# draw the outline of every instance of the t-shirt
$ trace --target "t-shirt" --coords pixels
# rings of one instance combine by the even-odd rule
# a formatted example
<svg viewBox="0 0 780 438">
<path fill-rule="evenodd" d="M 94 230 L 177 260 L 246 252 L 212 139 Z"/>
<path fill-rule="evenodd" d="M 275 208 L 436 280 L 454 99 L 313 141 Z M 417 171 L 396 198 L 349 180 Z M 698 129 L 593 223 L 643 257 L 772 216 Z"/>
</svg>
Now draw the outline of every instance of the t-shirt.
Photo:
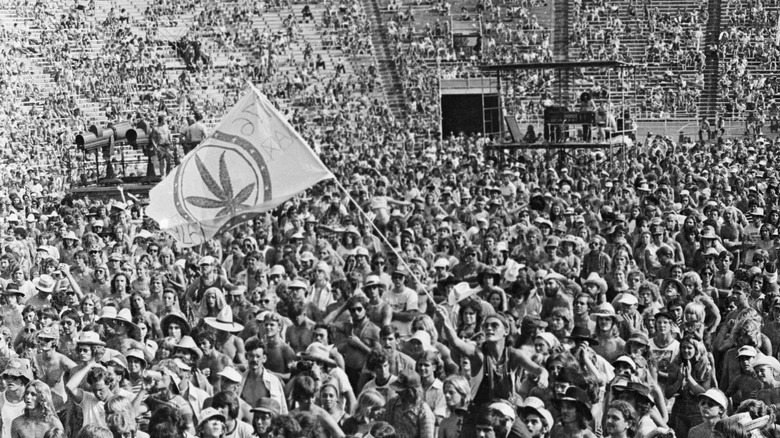
<svg viewBox="0 0 780 438">
<path fill-rule="evenodd" d="M 670 344 L 663 348 L 657 346 L 654 339 L 650 338 L 650 348 L 652 353 L 655 358 L 658 365 L 658 370 L 661 372 L 668 372 L 668 368 L 671 361 L 679 354 L 680 344 L 675 338 Z M 663 384 L 664 382 L 658 382 Z"/>
<path fill-rule="evenodd" d="M 24 412 L 25 404 L 23 400 L 21 400 L 17 403 L 10 403 L 3 392 L 3 406 L 0 414 L 2 421 L 2 437 L 11 437 L 11 428 L 13 420 L 21 416 Z"/>
<path fill-rule="evenodd" d="M 103 401 L 99 401 L 95 395 L 91 392 L 83 391 L 83 398 L 80 405 L 83 413 L 83 424 L 96 424 L 107 428 L 105 409 L 105 404 Z"/>
<path fill-rule="evenodd" d="M 385 292 L 381 297 L 383 301 L 390 305 L 393 311 L 400 312 L 404 311 L 419 310 L 418 303 L 418 295 L 414 290 L 405 287 L 403 291 L 399 293 L 392 291 Z M 411 334 L 411 321 L 405 322 L 393 319 L 391 323 L 397 330 L 400 337 L 405 337 Z"/>
<path fill-rule="evenodd" d="M 223 434 L 223 438 L 252 438 L 254 433 L 252 426 L 242 421 L 237 421 L 236 426 L 231 432 Z"/>
</svg>

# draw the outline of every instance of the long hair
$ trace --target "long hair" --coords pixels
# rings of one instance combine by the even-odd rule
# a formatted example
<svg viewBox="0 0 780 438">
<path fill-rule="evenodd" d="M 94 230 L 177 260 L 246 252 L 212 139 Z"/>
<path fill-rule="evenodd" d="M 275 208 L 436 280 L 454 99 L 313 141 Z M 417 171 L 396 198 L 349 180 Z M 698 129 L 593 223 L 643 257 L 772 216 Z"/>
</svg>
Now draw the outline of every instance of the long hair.
<svg viewBox="0 0 780 438">
<path fill-rule="evenodd" d="M 631 404 L 623 400 L 615 400 L 609 403 L 609 409 L 614 409 L 620 412 L 623 416 L 625 420 L 629 425 L 628 436 L 634 436 L 637 430 L 638 420 L 637 413 Z"/>
<path fill-rule="evenodd" d="M 57 416 L 53 402 L 50 388 L 43 382 L 39 380 L 35 380 L 27 384 L 25 391 L 26 392 L 31 389 L 35 389 L 38 396 L 38 405 L 45 418 L 56 418 Z M 25 415 L 30 415 L 33 413 L 27 408 L 25 408 Z"/>
<path fill-rule="evenodd" d="M 373 389 L 366 389 L 358 396 L 355 412 L 353 416 L 355 419 L 360 420 L 366 419 L 371 412 L 372 409 L 377 408 L 384 408 L 386 401 L 382 395 L 377 391 Z"/>
<path fill-rule="evenodd" d="M 470 384 L 467 378 L 461 375 L 454 374 L 449 376 L 445 378 L 443 383 L 443 387 L 450 386 L 457 392 L 459 393 L 462 399 L 460 407 L 464 409 L 468 407 L 471 401 L 471 393 Z"/>
</svg>

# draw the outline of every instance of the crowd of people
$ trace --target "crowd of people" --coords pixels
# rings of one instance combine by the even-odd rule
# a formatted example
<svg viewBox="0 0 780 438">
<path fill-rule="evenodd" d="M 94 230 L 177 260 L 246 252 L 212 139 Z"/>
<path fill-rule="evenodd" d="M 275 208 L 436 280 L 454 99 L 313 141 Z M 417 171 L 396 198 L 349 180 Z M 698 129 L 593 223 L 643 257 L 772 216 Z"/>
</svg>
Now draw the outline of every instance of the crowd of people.
<svg viewBox="0 0 780 438">
<path fill-rule="evenodd" d="M 8 99 L 2 102 L 0 218 L 0 437 L 34 437 L 483 438 L 607 437 L 614 438 L 778 437 L 780 310 L 780 183 L 776 170 L 778 141 L 761 135 L 764 122 L 777 131 L 770 94 L 776 84 L 747 74 L 749 60 L 766 52 L 756 43 L 776 17 L 759 4 L 748 10 L 734 1 L 734 28 L 722 36 L 723 56 L 735 59 L 721 87 L 741 90 L 734 106 L 759 109 L 747 122 L 750 138 L 729 139 L 719 127 L 703 129 L 698 142 L 680 144 L 659 134 L 640 139 L 625 165 L 598 152 L 579 151 L 558 161 L 541 154 L 496 155 L 485 150 L 495 139 L 455 133 L 437 141 L 438 79 L 466 75 L 479 58 L 510 63 L 550 59 L 549 35 L 530 11 L 534 1 L 509 5 L 479 1 L 485 24 L 478 44 L 459 54 L 448 43 L 454 36 L 447 19 L 421 24 L 408 5 L 397 4 L 386 24 L 407 107 L 400 118 L 377 95 L 382 83 L 376 61 L 347 66 L 314 50 L 329 46 L 352 58 L 373 53 L 370 17 L 360 1 L 326 2 L 320 10 L 308 5 L 209 3 L 203 10 L 188 2 L 169 1 L 152 4 L 143 14 L 144 34 L 124 8 L 111 9 L 97 26 L 93 1 L 52 16 L 45 2 L 18 5 L 20 17 L 42 12 L 41 31 L 32 33 L 21 24 L 2 31 L 0 76 Z M 222 114 L 240 94 L 250 80 L 277 104 L 344 186 L 325 181 L 269 213 L 242 224 L 195 248 L 183 248 L 143 213 L 147 201 L 127 194 L 118 200 L 75 199 L 65 191 L 84 169 L 70 147 L 74 134 L 92 123 L 76 96 L 100 103 L 107 120 L 152 121 L 153 132 L 180 131 L 183 155 L 208 134 L 203 115 Z M 701 30 L 708 20 L 702 5 L 673 17 L 647 9 L 648 57 L 703 71 Z M 594 58 L 619 59 L 629 53 L 619 41 L 633 31 L 606 2 L 575 9 L 577 41 L 591 43 Z M 703 82 L 672 75 L 645 86 L 652 111 L 692 110 Z M 552 104 L 550 72 L 527 71 L 505 84 L 507 99 L 529 116 Z M 193 15 L 194 24 L 177 46 L 187 67 L 173 74 L 164 64 L 174 51 L 163 28 L 175 28 L 181 15 Z M 46 91 L 33 86 L 30 56 L 43 58 L 54 83 Z M 269 10 L 283 18 L 281 30 L 242 29 Z M 595 87 L 587 107 L 609 113 L 608 91 Z M 219 76 L 221 100 L 198 100 L 193 91 L 212 85 Z M 323 37 L 320 42 L 303 41 L 303 28 L 311 22 Z M 450 12 L 443 1 L 432 9 Z"/>
</svg>

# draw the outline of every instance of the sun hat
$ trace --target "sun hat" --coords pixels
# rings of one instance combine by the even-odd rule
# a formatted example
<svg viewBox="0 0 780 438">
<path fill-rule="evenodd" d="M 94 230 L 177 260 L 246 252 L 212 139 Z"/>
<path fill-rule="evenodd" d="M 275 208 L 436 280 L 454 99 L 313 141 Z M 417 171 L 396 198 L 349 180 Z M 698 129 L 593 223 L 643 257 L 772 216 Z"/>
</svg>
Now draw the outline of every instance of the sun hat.
<svg viewBox="0 0 780 438">
<path fill-rule="evenodd" d="M 240 383 L 242 380 L 242 375 L 235 368 L 231 366 L 227 366 L 216 375 L 236 383 Z"/>
<path fill-rule="evenodd" d="M 625 391 L 630 392 L 644 399 L 652 405 L 655 405 L 655 401 L 651 395 L 650 390 L 646 385 L 636 382 L 630 381 L 626 384 Z"/>
<path fill-rule="evenodd" d="M 56 284 L 56 282 L 50 275 L 44 274 L 39 277 L 33 280 L 33 283 L 37 290 L 43 292 L 52 293 Z"/>
<path fill-rule="evenodd" d="M 376 286 L 384 286 L 379 276 L 375 275 L 370 275 L 366 277 L 364 284 L 364 288 L 366 288 Z"/>
<path fill-rule="evenodd" d="M 181 339 L 173 348 L 187 350 L 195 354 L 196 360 L 200 360 L 203 355 L 202 351 L 197 345 L 193 338 L 185 335 Z"/>
<path fill-rule="evenodd" d="M 780 362 L 773 357 L 765 355 L 760 355 L 762 356 L 757 356 L 755 362 L 751 365 L 755 369 L 762 366 L 768 366 L 776 372 L 780 372 Z"/>
<path fill-rule="evenodd" d="M 130 309 L 126 308 L 122 309 L 117 312 L 115 308 L 108 306 L 110 307 L 104 307 L 101 312 L 101 316 L 98 320 L 109 320 L 124 323 L 129 326 L 131 330 L 135 330 L 136 331 L 140 330 L 138 325 L 132 321 L 132 315 Z M 108 312 L 104 314 L 103 311 L 108 310 Z"/>
<path fill-rule="evenodd" d="M 546 342 L 551 349 L 560 345 L 560 342 L 555 335 L 549 332 L 542 332 L 536 336 L 536 338 L 540 338 Z"/>
<path fill-rule="evenodd" d="M 600 294 L 606 293 L 608 286 L 606 280 L 601 277 L 598 273 L 592 272 L 583 283 L 584 286 L 589 284 L 593 284 L 597 286 Z"/>
<path fill-rule="evenodd" d="M 697 398 L 699 401 L 703 399 L 708 399 L 716 403 L 720 406 L 724 408 L 724 410 L 728 409 L 728 400 L 725 395 L 721 390 L 715 388 L 711 388 L 703 393 L 699 394 Z"/>
<path fill-rule="evenodd" d="M 541 328 L 546 328 L 549 324 L 538 315 L 534 314 L 529 314 L 524 317 L 521 323 L 521 327 L 524 331 L 526 329 Z"/>
<path fill-rule="evenodd" d="M 448 303 L 452 306 L 465 300 L 479 293 L 483 289 L 479 288 L 471 288 L 468 282 L 460 282 L 453 287 L 449 294 L 448 299 Z"/>
<path fill-rule="evenodd" d="M 2 376 L 22 377 L 28 380 L 28 382 L 32 382 L 34 379 L 32 371 L 30 362 L 28 359 L 18 358 L 14 358 L 9 361 L 6 368 L 2 372 Z"/>
<path fill-rule="evenodd" d="M 206 324 L 216 329 L 228 332 L 239 332 L 243 330 L 244 326 L 233 321 L 233 316 L 231 306 L 224 306 L 220 311 L 216 317 L 207 317 L 204 319 Z"/>
<path fill-rule="evenodd" d="M 130 357 L 138 360 L 142 362 L 145 368 L 148 364 L 148 363 L 143 352 L 144 351 L 142 351 L 138 349 L 129 349 L 125 354 L 125 358 L 129 361 Z"/>
<path fill-rule="evenodd" d="M 592 310 L 590 317 L 593 321 L 600 317 L 607 318 L 612 318 L 616 324 L 618 320 L 618 316 L 615 311 L 612 305 L 608 303 L 604 303 Z"/>
<path fill-rule="evenodd" d="M 301 360 L 305 360 L 323 363 L 332 367 L 338 364 L 330 357 L 328 348 L 323 344 L 319 342 L 313 342 L 307 346 L 305 351 L 298 354 L 298 358 Z"/>
<path fill-rule="evenodd" d="M 164 336 L 167 334 L 168 328 L 169 325 L 174 322 L 178 323 L 182 331 L 182 335 L 189 335 L 191 331 L 191 327 L 186 317 L 181 313 L 177 312 L 173 312 L 166 315 L 161 319 L 160 323 L 160 327 Z"/>
<path fill-rule="evenodd" d="M 308 284 L 300 278 L 296 278 L 289 283 L 287 287 L 288 290 L 295 289 L 308 289 Z"/>
<path fill-rule="evenodd" d="M 91 331 L 84 331 L 80 333 L 76 343 L 79 345 L 90 345 L 105 346 L 105 342 L 100 340 L 100 336 L 97 332 Z"/>
</svg>

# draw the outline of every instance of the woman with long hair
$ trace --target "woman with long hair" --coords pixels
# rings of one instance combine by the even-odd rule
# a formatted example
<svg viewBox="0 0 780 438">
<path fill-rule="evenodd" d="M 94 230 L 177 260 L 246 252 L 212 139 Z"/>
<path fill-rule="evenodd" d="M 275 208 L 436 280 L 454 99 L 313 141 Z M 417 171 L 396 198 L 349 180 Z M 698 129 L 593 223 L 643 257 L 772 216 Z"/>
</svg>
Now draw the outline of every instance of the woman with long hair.
<svg viewBox="0 0 780 438">
<path fill-rule="evenodd" d="M 102 310 L 102 303 L 99 297 L 95 294 L 88 293 L 90 294 L 85 294 L 81 301 L 80 308 L 81 322 L 84 327 L 90 324 L 96 323 L 98 316 Z"/>
<path fill-rule="evenodd" d="M 708 354 L 703 342 L 691 336 L 685 336 L 680 343 L 680 351 L 677 358 L 673 360 L 669 367 L 669 378 L 665 393 L 667 398 L 677 396 L 671 412 L 669 424 L 678 436 L 687 436 L 688 430 L 702 422 L 702 418 L 697 399 L 698 396 L 714 385 L 714 371 L 711 365 Z"/>
<path fill-rule="evenodd" d="M 386 401 L 382 395 L 377 391 L 373 389 L 367 389 L 362 391 L 357 400 L 356 407 L 353 416 L 346 419 L 342 425 L 342 429 L 345 434 L 349 436 L 357 435 L 361 436 L 368 432 L 375 423 L 385 406 Z"/>
<path fill-rule="evenodd" d="M 461 303 L 458 313 L 458 322 L 457 326 L 458 336 L 462 339 L 470 339 L 481 330 L 483 315 L 483 309 L 480 303 L 476 300 L 468 299 Z"/>
<path fill-rule="evenodd" d="M 332 383 L 329 382 L 322 385 L 318 394 L 319 404 L 336 422 L 339 426 L 343 425 L 344 421 L 350 417 L 347 412 L 343 409 L 340 400 L 341 398 L 339 389 Z"/>
<path fill-rule="evenodd" d="M 53 404 L 50 387 L 38 379 L 27 384 L 23 398 L 24 402 L 24 413 L 19 417 L 13 420 L 11 427 L 11 438 L 19 438 L 31 436 L 42 436 L 51 429 L 56 428 L 64 431 L 63 426 L 57 415 Z"/>
<path fill-rule="evenodd" d="M 439 426 L 438 438 L 459 438 L 461 429 L 465 416 L 468 411 L 471 399 L 471 391 L 469 382 L 466 377 L 459 375 L 451 375 L 444 379 L 443 386 L 443 390 L 448 412 L 448 416 L 442 420 Z"/>
</svg>

